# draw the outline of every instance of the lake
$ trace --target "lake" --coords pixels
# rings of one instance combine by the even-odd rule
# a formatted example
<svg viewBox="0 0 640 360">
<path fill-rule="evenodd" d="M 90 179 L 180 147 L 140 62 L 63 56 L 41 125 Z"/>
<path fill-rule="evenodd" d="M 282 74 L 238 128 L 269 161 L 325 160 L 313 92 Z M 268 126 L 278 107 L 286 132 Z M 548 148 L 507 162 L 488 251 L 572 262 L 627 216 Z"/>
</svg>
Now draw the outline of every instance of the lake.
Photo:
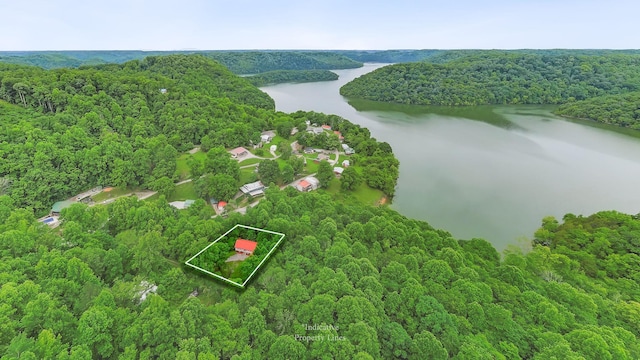
<svg viewBox="0 0 640 360">
<path fill-rule="evenodd" d="M 500 251 L 510 244 L 518 244 L 532 237 L 544 216 L 552 215 L 560 220 L 565 213 L 589 215 L 600 210 L 616 210 L 632 214 L 640 213 L 640 133 L 584 121 L 570 121 L 551 114 L 552 106 L 482 106 L 457 108 L 396 105 L 363 101 L 349 101 L 339 94 L 339 87 L 353 79 L 384 65 L 380 64 L 365 64 L 364 68 L 334 71 L 341 77 L 338 81 L 295 84 L 282 84 L 261 88 L 275 100 L 277 110 L 287 112 L 310 110 L 338 115 L 369 129 L 376 140 L 388 142 L 401 163 L 396 195 L 391 207 L 407 217 L 424 220 L 437 228 L 445 229 L 460 239 L 482 238 L 488 240 Z"/>
</svg>

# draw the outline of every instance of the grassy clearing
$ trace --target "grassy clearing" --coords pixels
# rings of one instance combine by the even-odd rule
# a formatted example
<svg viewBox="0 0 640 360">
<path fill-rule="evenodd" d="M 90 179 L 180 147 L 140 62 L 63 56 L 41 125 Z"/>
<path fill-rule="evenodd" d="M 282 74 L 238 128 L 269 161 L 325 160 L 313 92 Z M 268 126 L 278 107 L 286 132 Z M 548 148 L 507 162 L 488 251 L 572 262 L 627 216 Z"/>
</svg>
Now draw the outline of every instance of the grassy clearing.
<svg viewBox="0 0 640 360">
<path fill-rule="evenodd" d="M 128 188 L 113 188 L 111 191 L 107 192 L 102 191 L 104 192 L 99 193 L 92 197 L 93 201 L 98 202 L 124 195 L 135 191 L 135 189 L 126 187 Z"/>
<path fill-rule="evenodd" d="M 280 142 L 284 141 L 289 142 L 289 140 L 285 139 L 282 137 L 278 135 L 276 135 L 271 141 L 263 146 L 266 147 L 268 149 L 270 145 L 275 145 L 279 146 Z"/>
<path fill-rule="evenodd" d="M 176 172 L 178 173 L 180 180 L 187 179 L 190 175 L 190 169 L 188 165 L 187 164 L 187 159 L 189 158 L 190 154 L 184 154 L 179 157 L 178 158 L 176 162 Z"/>
<path fill-rule="evenodd" d="M 249 152 L 256 156 L 267 158 L 273 158 L 273 157 L 269 150 L 269 146 L 268 145 L 264 145 L 262 149 L 263 151 L 262 155 L 257 154 L 256 151 L 260 149 L 247 149 Z"/>
<path fill-rule="evenodd" d="M 356 202 L 374 206 L 378 205 L 379 200 L 384 197 L 384 193 L 379 190 L 371 188 L 367 184 L 363 182 L 352 191 L 342 191 L 340 187 L 340 180 L 336 178 L 330 182 L 329 186 L 325 191 L 330 194 L 332 194 L 335 200 L 340 201 L 344 201 L 345 203 Z"/>
<path fill-rule="evenodd" d="M 354 197 L 360 202 L 369 205 L 377 205 L 378 201 L 385 195 L 381 190 L 371 188 L 363 182 L 356 188 L 353 192 Z"/>
<path fill-rule="evenodd" d="M 319 166 L 319 163 L 314 162 L 312 159 L 307 159 L 307 164 L 305 167 L 305 172 L 309 174 L 318 172 L 317 171 Z"/>
<path fill-rule="evenodd" d="M 159 193 L 155 193 L 155 194 L 143 200 L 144 201 L 154 201 L 159 199 L 160 198 L 160 194 Z"/>
<path fill-rule="evenodd" d="M 188 182 L 183 184 L 176 186 L 174 191 L 171 196 L 166 200 L 170 202 L 175 201 L 181 201 L 190 199 L 194 200 L 199 198 L 195 192 L 193 182 Z"/>
<path fill-rule="evenodd" d="M 188 165 L 188 158 L 192 157 L 197 160 L 203 162 L 206 158 L 206 153 L 199 151 L 193 154 L 187 153 L 180 155 L 176 161 L 176 172 L 178 173 L 180 180 L 184 180 L 191 177 L 190 173 L 190 169 Z"/>
<path fill-rule="evenodd" d="M 239 162 L 239 166 L 243 166 L 256 164 L 262 161 L 262 159 L 254 158 L 248 158 L 250 159 L 246 159 Z"/>
<path fill-rule="evenodd" d="M 240 177 L 239 186 L 256 181 L 257 179 L 257 175 L 254 171 L 254 168 L 248 168 L 244 169 L 240 169 Z"/>
<path fill-rule="evenodd" d="M 329 186 L 326 191 L 332 194 L 337 194 L 340 190 L 340 180 L 336 178 L 335 178 L 330 181 Z"/>
</svg>

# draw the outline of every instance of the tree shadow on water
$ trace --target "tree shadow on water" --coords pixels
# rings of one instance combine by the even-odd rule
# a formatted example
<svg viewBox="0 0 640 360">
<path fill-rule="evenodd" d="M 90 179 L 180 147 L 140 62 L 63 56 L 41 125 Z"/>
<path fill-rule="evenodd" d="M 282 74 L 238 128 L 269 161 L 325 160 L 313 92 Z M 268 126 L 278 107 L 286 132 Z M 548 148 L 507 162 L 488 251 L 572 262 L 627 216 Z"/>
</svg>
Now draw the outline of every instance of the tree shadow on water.
<svg viewBox="0 0 640 360">
<path fill-rule="evenodd" d="M 347 101 L 353 108 L 360 112 L 367 112 L 371 111 L 384 112 L 396 112 L 408 115 L 407 120 L 414 120 L 414 117 L 422 115 L 431 114 L 450 117 L 462 118 L 482 122 L 505 129 L 526 131 L 526 129 L 508 119 L 504 114 L 497 112 L 498 106 L 491 105 L 469 106 L 462 106 L 458 107 L 444 106 L 407 105 L 372 101 L 368 100 L 352 99 Z"/>
</svg>

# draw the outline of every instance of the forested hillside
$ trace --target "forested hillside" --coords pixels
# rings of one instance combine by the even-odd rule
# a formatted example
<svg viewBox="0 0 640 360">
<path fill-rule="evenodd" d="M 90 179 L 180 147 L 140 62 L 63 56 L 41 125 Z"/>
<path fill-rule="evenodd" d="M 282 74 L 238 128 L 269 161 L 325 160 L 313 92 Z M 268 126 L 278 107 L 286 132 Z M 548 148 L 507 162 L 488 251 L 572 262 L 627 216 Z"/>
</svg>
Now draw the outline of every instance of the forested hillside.
<svg viewBox="0 0 640 360">
<path fill-rule="evenodd" d="M 149 56 L 183 55 L 198 54 L 213 59 L 222 64 L 237 74 L 253 74 L 278 70 L 344 69 L 361 67 L 362 63 L 336 53 L 323 51 L 313 52 L 285 51 L 59 51 L 45 51 L 41 52 L 0 52 L 0 62 L 18 64 L 38 66 L 47 69 L 67 67 L 71 68 L 83 65 L 94 65 L 108 63 L 122 63 L 133 60 L 140 60 Z"/>
<path fill-rule="evenodd" d="M 509 249 L 503 258 L 484 240 L 459 241 L 423 222 L 406 219 L 393 210 L 356 205 L 338 205 L 325 195 L 288 190 L 269 189 L 265 200 L 242 216 L 234 213 L 227 219 L 209 219 L 210 207 L 202 200 L 183 212 L 172 208 L 163 199 L 142 203 L 133 198 L 123 198 L 109 207 L 76 205 L 64 210 L 61 234 L 37 223 L 29 211 L 14 208 L 11 198 L 0 196 L 1 299 L 0 352 L 4 359 L 147 359 L 317 359 L 326 357 L 340 359 L 636 359 L 640 357 L 639 257 L 640 219 L 608 211 L 588 218 L 566 217 L 564 225 L 548 218 L 536 236 L 538 243 L 529 253 Z M 179 265 L 237 223 L 286 233 L 284 244 L 246 291 L 237 291 Z M 140 293 L 148 287 L 145 282 L 159 286 L 141 302 Z M 188 297 L 197 288 L 199 297 Z"/>
<path fill-rule="evenodd" d="M 208 135 L 209 146 L 233 147 L 247 145 L 259 139 L 260 131 L 273 127 L 280 119 L 273 111 L 273 100 L 250 84 L 247 80 L 235 76 L 222 66 L 201 56 L 175 55 L 130 62 L 122 65 L 106 65 L 96 68 L 49 70 L 13 65 L 0 65 L 0 98 L 15 105 L 2 102 L 0 113 L 2 120 L 0 131 L 0 177 L 8 186 L 2 189 L 16 201 L 16 205 L 33 207 L 40 214 L 54 202 L 98 185 L 145 187 L 155 188 L 175 177 L 177 154 L 192 148 Z"/>
<path fill-rule="evenodd" d="M 490 104 L 559 104 L 574 100 L 582 100 L 601 95 L 623 93 L 640 89 L 640 55 L 608 55 L 600 56 L 550 55 L 528 54 L 493 51 L 464 56 L 441 64 L 421 63 L 398 64 L 384 67 L 355 79 L 341 88 L 341 94 L 348 97 L 406 104 L 437 105 L 448 105 L 452 106 Z"/>
<path fill-rule="evenodd" d="M 362 66 L 362 63 L 358 62 L 337 54 L 318 52 L 273 51 L 250 51 L 246 52 L 209 52 L 204 55 L 225 65 L 233 72 L 237 74 L 255 74 L 269 71 L 280 70 L 329 70 L 334 69 L 357 68 Z"/>
<path fill-rule="evenodd" d="M 319 81 L 332 81 L 338 79 L 338 75 L 328 70 L 277 70 L 258 74 L 256 75 L 246 77 L 254 86 L 263 86 L 271 84 L 286 83 L 316 82 Z"/>
<path fill-rule="evenodd" d="M 448 50 L 423 49 L 419 50 L 339 50 L 331 51 L 337 54 L 343 55 L 351 59 L 362 62 L 393 63 L 419 62 L 421 61 L 440 64 L 471 55 L 482 56 L 495 54 L 497 50 Z M 592 55 L 600 55 L 627 54 L 640 55 L 640 50 L 617 50 L 595 49 L 524 49 L 520 50 L 499 51 L 510 54 L 531 54 L 543 56 L 548 56 L 569 55 L 573 56 Z"/>
<path fill-rule="evenodd" d="M 584 119 L 589 119 L 608 124 L 640 130 L 640 92 L 632 92 L 630 93 L 604 96 L 568 103 L 561 106 L 555 111 L 557 114 L 570 117 Z"/>
</svg>

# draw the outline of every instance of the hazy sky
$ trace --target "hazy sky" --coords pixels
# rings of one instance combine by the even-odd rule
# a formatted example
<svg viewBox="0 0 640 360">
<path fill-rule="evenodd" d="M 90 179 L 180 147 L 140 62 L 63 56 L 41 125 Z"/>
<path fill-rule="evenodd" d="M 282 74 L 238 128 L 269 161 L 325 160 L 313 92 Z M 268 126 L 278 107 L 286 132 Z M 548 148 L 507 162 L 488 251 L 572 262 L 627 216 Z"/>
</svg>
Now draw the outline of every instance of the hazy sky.
<svg viewBox="0 0 640 360">
<path fill-rule="evenodd" d="M 377 49 L 430 48 L 450 49 L 465 48 L 640 48 L 639 24 L 640 0 L 461 0 L 457 1 L 415 0 L 327 0 L 319 1 L 297 0 L 114 0 L 0 0 L 0 51 L 15 50 L 61 50 L 142 49 L 146 50 L 217 49 Z"/>
</svg>

